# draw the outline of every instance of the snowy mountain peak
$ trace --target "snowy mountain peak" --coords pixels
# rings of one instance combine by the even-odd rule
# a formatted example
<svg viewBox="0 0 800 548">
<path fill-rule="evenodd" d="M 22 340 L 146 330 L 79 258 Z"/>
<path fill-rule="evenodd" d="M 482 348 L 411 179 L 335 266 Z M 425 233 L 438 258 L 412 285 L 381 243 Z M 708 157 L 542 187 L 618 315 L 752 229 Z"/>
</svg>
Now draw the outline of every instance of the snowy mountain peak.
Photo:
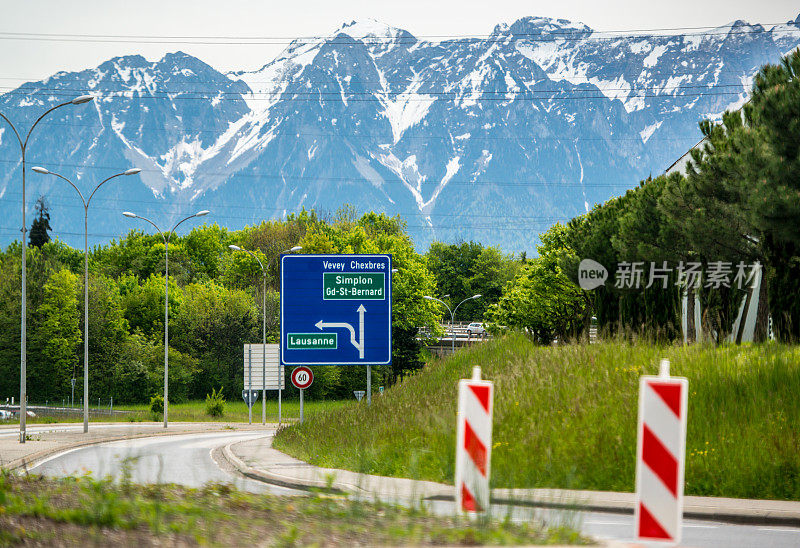
<svg viewBox="0 0 800 548">
<path fill-rule="evenodd" d="M 592 34 L 593 30 L 588 26 L 580 22 L 574 22 L 564 19 L 557 19 L 540 16 L 529 16 L 517 20 L 510 25 L 499 25 L 495 27 L 494 33 L 503 34 L 510 34 L 519 38 L 535 40 L 542 39 L 569 39 L 582 38 Z"/>
<path fill-rule="evenodd" d="M 400 39 L 404 42 L 407 40 L 415 40 L 413 36 L 408 31 L 391 26 L 372 18 L 357 21 L 355 20 L 341 26 L 333 35 L 346 34 L 357 40 L 365 40 L 374 42 L 379 41 L 395 41 Z"/>
</svg>

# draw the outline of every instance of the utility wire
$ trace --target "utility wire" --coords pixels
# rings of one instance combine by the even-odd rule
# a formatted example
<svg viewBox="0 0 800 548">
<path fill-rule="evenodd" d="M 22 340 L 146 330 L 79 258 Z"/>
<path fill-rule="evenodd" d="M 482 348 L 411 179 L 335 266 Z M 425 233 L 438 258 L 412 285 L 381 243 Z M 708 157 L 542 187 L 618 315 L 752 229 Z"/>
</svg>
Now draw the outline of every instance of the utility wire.
<svg viewBox="0 0 800 548">
<path fill-rule="evenodd" d="M 547 31 L 506 34 L 423 35 L 416 37 L 409 33 L 389 36 L 366 35 L 362 37 L 351 37 L 346 28 L 339 29 L 335 37 L 325 36 L 291 37 L 269 36 L 248 37 L 234 36 L 205 36 L 125 35 L 0 32 L 0 39 L 5 40 L 72 42 L 91 43 L 181 44 L 202 45 L 294 45 L 299 46 L 319 43 L 336 44 L 349 44 L 356 40 L 366 44 L 416 44 L 421 42 L 438 43 L 485 43 L 519 41 L 553 41 L 553 37 L 563 41 L 587 41 L 618 40 L 622 38 L 671 38 L 769 34 L 775 32 L 800 32 L 793 22 L 787 22 L 767 25 L 751 25 L 746 28 L 718 27 L 684 27 L 623 31 L 596 31 L 588 28 L 563 31 Z M 348 35 L 348 39 L 338 39 L 341 34 Z M 677 33 L 676 30 L 699 31 Z"/>
</svg>

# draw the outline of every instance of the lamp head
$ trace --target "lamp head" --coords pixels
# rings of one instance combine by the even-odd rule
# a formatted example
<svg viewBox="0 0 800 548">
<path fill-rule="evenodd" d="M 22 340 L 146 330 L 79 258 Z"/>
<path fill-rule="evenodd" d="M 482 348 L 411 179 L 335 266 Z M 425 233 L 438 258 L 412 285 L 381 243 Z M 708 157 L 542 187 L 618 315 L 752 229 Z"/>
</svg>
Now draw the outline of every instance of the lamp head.
<svg viewBox="0 0 800 548">
<path fill-rule="evenodd" d="M 122 174 L 125 175 L 133 175 L 137 174 L 141 172 L 141 169 L 137 168 L 132 168 L 127 170 Z"/>
<path fill-rule="evenodd" d="M 400 271 L 398 270 L 400 269 L 395 268 L 391 269 L 392 274 L 393 273 L 396 273 Z"/>
<path fill-rule="evenodd" d="M 198 217 L 204 216 L 209 214 L 211 212 L 208 210 L 203 210 L 196 213 L 195 216 Z"/>
<path fill-rule="evenodd" d="M 288 251 L 293 252 L 302 250 L 302 246 L 294 246 Z"/>
<path fill-rule="evenodd" d="M 475 299 L 477 299 L 482 297 L 482 295 L 481 294 L 477 294 L 470 298 Z"/>
<path fill-rule="evenodd" d="M 434 300 L 434 298 L 430 296 L 426 295 L 424 295 L 423 298 L 427 300 Z"/>
<path fill-rule="evenodd" d="M 86 103 L 93 100 L 95 98 L 91 95 L 83 95 L 73 99 L 71 102 L 73 105 L 77 105 L 81 104 Z"/>
<path fill-rule="evenodd" d="M 42 174 L 48 174 L 50 173 L 49 170 L 39 166 L 36 166 L 31 168 L 34 172 Z"/>
<path fill-rule="evenodd" d="M 242 249 L 238 246 L 232 244 L 228 246 L 231 250 L 238 251 L 242 251 Z"/>
<path fill-rule="evenodd" d="M 122 213 L 125 216 L 131 218 L 137 218 L 137 216 L 136 214 L 131 212 L 126 211 Z"/>
</svg>

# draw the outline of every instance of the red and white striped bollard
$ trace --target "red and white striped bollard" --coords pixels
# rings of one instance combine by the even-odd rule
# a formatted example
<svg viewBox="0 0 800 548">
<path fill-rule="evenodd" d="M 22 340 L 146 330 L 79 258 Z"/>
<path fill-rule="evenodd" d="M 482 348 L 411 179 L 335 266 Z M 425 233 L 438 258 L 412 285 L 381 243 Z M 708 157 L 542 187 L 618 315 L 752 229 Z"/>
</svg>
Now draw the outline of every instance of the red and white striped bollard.
<svg viewBox="0 0 800 548">
<path fill-rule="evenodd" d="M 660 376 L 643 376 L 640 381 L 636 481 L 636 501 L 635 512 L 636 538 L 643 540 L 658 540 L 676 543 L 680 542 L 682 517 L 688 397 L 688 379 L 669 376 L 669 360 L 661 360 Z"/>
<path fill-rule="evenodd" d="M 472 379 L 463 379 L 459 381 L 456 459 L 455 475 L 456 505 L 458 511 L 472 513 L 484 512 L 488 509 L 490 500 L 489 484 L 492 442 L 493 392 L 493 382 L 481 380 L 481 370 L 479 366 L 474 366 Z"/>
</svg>

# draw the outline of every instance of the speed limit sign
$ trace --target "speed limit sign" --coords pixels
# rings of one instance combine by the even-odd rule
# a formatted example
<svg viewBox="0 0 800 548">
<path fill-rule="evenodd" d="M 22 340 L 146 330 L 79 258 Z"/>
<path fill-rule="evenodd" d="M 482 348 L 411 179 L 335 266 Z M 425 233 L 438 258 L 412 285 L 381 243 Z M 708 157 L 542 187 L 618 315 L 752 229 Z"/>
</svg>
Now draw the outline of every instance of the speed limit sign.
<svg viewBox="0 0 800 548">
<path fill-rule="evenodd" d="M 291 376 L 291 383 L 297 388 L 302 390 L 310 387 L 313 381 L 313 374 L 310 368 L 303 366 L 293 369 Z"/>
</svg>

